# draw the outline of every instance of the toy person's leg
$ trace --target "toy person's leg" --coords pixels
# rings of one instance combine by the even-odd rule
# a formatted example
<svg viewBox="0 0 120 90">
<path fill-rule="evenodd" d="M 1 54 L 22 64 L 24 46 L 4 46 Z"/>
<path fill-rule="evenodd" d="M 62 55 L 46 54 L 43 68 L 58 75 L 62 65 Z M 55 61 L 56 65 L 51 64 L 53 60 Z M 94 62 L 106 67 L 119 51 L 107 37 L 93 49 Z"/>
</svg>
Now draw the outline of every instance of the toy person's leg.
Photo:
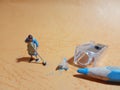
<svg viewBox="0 0 120 90">
<path fill-rule="evenodd" d="M 35 52 L 35 54 L 36 60 L 35 58 L 36 62 L 37 62 L 41 61 L 39 60 L 37 52 Z"/>
<path fill-rule="evenodd" d="M 33 59 L 33 55 L 29 55 L 31 56 L 29 61 L 30 63 Z"/>
<path fill-rule="evenodd" d="M 40 62 L 40 61 L 37 55 L 35 55 L 36 59 L 36 62 Z"/>
</svg>

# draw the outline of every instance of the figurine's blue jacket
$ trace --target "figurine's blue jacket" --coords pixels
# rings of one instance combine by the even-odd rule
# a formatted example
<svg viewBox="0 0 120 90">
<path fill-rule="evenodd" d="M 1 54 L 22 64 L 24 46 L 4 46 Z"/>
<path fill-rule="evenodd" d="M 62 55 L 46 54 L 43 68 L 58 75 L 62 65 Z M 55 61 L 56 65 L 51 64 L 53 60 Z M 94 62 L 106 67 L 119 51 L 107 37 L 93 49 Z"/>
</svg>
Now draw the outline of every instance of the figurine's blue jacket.
<svg viewBox="0 0 120 90">
<path fill-rule="evenodd" d="M 37 41 L 34 37 L 32 42 L 37 45 L 36 46 L 37 48 L 39 45 L 38 41 Z M 27 37 L 25 40 L 26 44 L 29 40 Z"/>
</svg>

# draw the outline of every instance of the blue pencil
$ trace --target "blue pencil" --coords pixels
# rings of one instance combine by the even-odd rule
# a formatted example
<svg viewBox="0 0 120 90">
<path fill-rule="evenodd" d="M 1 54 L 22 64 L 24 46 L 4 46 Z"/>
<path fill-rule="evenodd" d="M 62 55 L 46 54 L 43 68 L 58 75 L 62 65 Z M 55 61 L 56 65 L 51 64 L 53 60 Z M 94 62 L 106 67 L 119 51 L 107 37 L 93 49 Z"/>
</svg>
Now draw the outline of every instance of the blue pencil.
<svg viewBox="0 0 120 90">
<path fill-rule="evenodd" d="M 79 73 L 83 73 L 82 74 L 90 76 L 96 78 L 103 80 L 116 82 L 120 82 L 120 67 L 108 66 L 106 67 L 100 67 L 86 68 L 80 68 L 76 71 Z"/>
</svg>

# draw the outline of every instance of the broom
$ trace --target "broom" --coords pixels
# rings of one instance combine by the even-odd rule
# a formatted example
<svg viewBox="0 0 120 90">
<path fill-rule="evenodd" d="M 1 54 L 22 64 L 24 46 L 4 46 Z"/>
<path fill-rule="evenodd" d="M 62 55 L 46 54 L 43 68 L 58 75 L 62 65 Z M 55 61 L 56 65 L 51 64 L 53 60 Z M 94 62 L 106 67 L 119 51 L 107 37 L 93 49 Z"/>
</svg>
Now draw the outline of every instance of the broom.
<svg viewBox="0 0 120 90">
<path fill-rule="evenodd" d="M 45 66 L 47 63 L 39 54 L 33 46 L 32 47 L 35 51 L 39 57 L 42 61 L 42 64 Z"/>
</svg>

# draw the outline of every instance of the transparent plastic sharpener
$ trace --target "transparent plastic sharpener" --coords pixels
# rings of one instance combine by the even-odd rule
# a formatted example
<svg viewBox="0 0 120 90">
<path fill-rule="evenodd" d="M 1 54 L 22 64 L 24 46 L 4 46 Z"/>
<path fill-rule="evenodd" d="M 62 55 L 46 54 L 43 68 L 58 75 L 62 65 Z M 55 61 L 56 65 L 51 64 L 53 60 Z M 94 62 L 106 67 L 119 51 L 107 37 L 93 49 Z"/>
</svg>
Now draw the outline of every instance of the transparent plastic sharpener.
<svg viewBox="0 0 120 90">
<path fill-rule="evenodd" d="M 74 58 L 74 62 L 75 64 L 80 66 L 84 66 L 84 67 L 92 63 L 93 62 L 94 62 L 94 66 L 96 66 L 96 61 L 97 63 L 98 59 L 105 50 L 107 47 L 107 45 L 105 45 L 93 42 L 88 42 L 88 43 L 77 46 L 75 50 Z"/>
</svg>

